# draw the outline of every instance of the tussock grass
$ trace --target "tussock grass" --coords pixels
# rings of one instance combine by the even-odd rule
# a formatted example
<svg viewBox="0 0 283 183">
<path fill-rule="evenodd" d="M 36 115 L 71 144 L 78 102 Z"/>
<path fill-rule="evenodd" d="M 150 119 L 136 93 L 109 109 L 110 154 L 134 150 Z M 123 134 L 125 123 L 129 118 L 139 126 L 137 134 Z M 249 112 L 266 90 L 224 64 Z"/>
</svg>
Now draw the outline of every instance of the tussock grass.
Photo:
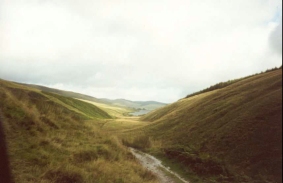
<svg viewBox="0 0 283 183">
<path fill-rule="evenodd" d="M 144 150 L 150 149 L 153 145 L 152 146 L 152 141 L 150 137 L 145 135 L 140 135 L 142 136 L 137 136 L 133 138 L 128 139 L 130 138 L 129 137 L 127 138 L 123 138 L 122 140 L 123 144 L 129 147 L 131 147 L 141 150 L 146 151 Z"/>
<path fill-rule="evenodd" d="M 15 182 L 27 183 L 31 182 L 48 183 L 93 183 L 106 183 L 110 182 L 125 183 L 131 182 L 136 183 L 156 183 L 156 178 L 142 167 L 122 144 L 119 139 L 112 134 L 101 129 L 100 125 L 109 118 L 109 115 L 93 105 L 70 98 L 65 98 L 54 94 L 44 93 L 37 90 L 6 81 L 0 80 L 0 109 L 4 116 L 4 127 L 7 138 L 8 148 L 12 171 Z"/>
<path fill-rule="evenodd" d="M 7 138 L 13 174 L 16 182 L 38 182 L 43 183 L 66 182 L 125 183 L 129 182 L 136 183 L 153 183 L 157 182 L 153 174 L 146 170 L 137 162 L 124 145 L 134 147 L 158 156 L 184 177 L 188 177 L 192 182 L 221 183 L 243 182 L 248 183 L 277 183 L 282 182 L 282 69 L 276 70 L 242 79 L 223 87 L 218 88 L 183 99 L 173 104 L 164 107 L 141 118 L 143 122 L 133 118 L 113 119 L 108 118 L 122 116 L 122 110 L 104 105 L 106 112 L 92 104 L 66 97 L 41 91 L 13 83 L 0 80 L 0 109 L 4 115 L 4 127 Z"/>
<path fill-rule="evenodd" d="M 142 120 L 151 122 L 151 124 L 140 129 L 127 132 L 123 136 L 125 142 L 132 146 L 140 148 L 173 162 L 178 162 L 184 174 L 188 175 L 193 182 L 247 182 L 251 183 L 258 182 L 278 183 L 282 182 L 282 69 L 276 69 L 240 80 L 228 86 L 182 99 L 175 103 L 142 117 Z M 151 142 L 159 142 L 157 143 L 148 143 L 146 139 L 150 139 Z M 140 144 L 150 144 L 149 146 Z"/>
<path fill-rule="evenodd" d="M 82 183 L 84 182 L 84 178 L 83 177 L 78 171 L 74 171 L 72 167 L 62 168 L 62 167 L 55 170 L 48 170 L 42 177 L 46 180 L 51 181 L 57 183 Z"/>
</svg>

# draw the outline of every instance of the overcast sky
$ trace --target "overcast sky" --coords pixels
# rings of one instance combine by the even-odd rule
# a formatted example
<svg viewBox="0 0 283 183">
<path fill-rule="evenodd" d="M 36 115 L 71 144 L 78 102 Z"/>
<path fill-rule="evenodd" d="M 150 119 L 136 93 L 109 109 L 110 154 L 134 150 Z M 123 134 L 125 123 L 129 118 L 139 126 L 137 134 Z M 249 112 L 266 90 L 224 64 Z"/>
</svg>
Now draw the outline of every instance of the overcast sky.
<svg viewBox="0 0 283 183">
<path fill-rule="evenodd" d="M 1 0 L 0 5 L 0 78 L 20 82 L 38 84 L 82 93 L 101 98 L 123 98 L 133 100 L 155 100 L 163 102 L 173 102 L 191 93 L 208 87 L 219 82 L 234 79 L 256 73 L 282 64 L 282 0 L 79 0 Z"/>
</svg>

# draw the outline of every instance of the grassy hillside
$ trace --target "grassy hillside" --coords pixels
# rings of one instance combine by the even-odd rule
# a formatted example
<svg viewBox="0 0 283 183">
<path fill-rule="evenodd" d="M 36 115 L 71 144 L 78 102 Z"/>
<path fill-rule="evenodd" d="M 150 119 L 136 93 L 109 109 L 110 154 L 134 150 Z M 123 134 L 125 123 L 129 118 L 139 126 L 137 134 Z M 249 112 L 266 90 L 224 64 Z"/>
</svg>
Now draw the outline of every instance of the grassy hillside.
<svg viewBox="0 0 283 183">
<path fill-rule="evenodd" d="M 56 89 L 43 86 L 30 84 L 22 84 L 20 85 L 25 85 L 29 87 L 37 89 L 44 92 L 52 93 L 67 97 L 74 98 L 96 102 L 103 103 L 107 103 L 107 102 L 97 98 L 91 96 L 78 93 L 70 91 L 67 91 Z"/>
<path fill-rule="evenodd" d="M 239 81 L 261 74 L 262 74 L 265 72 L 260 72 L 262 73 L 259 73 L 252 75 L 242 78 L 231 80 L 225 82 L 221 82 L 207 88 L 198 92 L 193 93 L 186 96 L 186 98 L 187 98 L 197 95 L 211 91 L 219 89 L 224 88 Z M 268 69 L 266 70 L 265 73 L 275 71 L 276 70 L 282 69 L 282 65 L 280 68 L 274 67 L 276 68 Z"/>
<path fill-rule="evenodd" d="M 85 182 L 106 183 L 122 183 L 126 182 L 141 183 L 145 182 L 150 183 L 156 182 L 155 177 L 149 172 L 142 168 L 128 151 L 120 142 L 116 137 L 109 133 L 101 130 L 99 125 L 110 118 L 107 113 L 90 104 L 70 98 L 57 95 L 41 91 L 36 89 L 10 82 L 0 80 L 0 110 L 3 115 L 4 123 L 3 124 L 6 136 L 12 171 L 15 182 L 24 183 L 81 183 Z"/>
<path fill-rule="evenodd" d="M 117 118 L 115 117 L 120 117 L 127 116 L 129 113 L 134 112 L 134 109 L 130 108 L 126 106 L 117 105 L 113 104 L 112 100 L 106 99 L 100 99 L 90 96 L 74 92 L 61 90 L 38 85 L 26 84 L 19 83 L 17 84 L 22 85 L 30 87 L 36 89 L 43 92 L 44 93 L 48 93 L 48 95 L 63 99 L 64 101 L 67 97 L 69 99 L 67 100 L 77 99 L 84 102 L 94 105 L 106 112 L 112 117 Z"/>
<path fill-rule="evenodd" d="M 90 101 L 89 100 L 85 100 L 79 99 L 80 100 L 94 105 L 98 107 L 106 112 L 114 118 L 122 118 L 126 116 L 130 113 L 135 111 L 136 110 L 124 107 L 117 106 L 109 104 L 102 103 Z"/>
<path fill-rule="evenodd" d="M 179 162 L 180 168 L 193 182 L 238 182 L 263 183 L 265 182 L 282 183 L 282 69 L 272 71 L 243 79 L 223 88 L 195 95 L 181 100 L 149 114 L 141 119 L 145 121 L 152 121 L 151 125 L 144 127 L 142 131 L 133 131 L 124 135 L 125 143 L 136 147 L 143 148 L 174 162 Z"/>
<path fill-rule="evenodd" d="M 76 99 L 55 94 L 46 92 L 41 92 L 46 95 L 54 98 L 57 99 L 65 104 L 66 104 L 79 111 L 82 111 L 85 115 L 86 116 L 92 118 L 99 118 L 103 119 L 107 118 L 111 118 L 111 116 L 106 112 L 97 107 L 86 102 L 81 101 Z"/>
<path fill-rule="evenodd" d="M 167 105 L 164 103 L 153 101 L 133 101 L 122 99 L 110 100 L 112 99 L 105 99 L 97 98 L 90 96 L 74 92 L 61 90 L 46 87 L 37 85 L 27 84 L 23 84 L 25 85 L 45 92 L 57 94 L 65 97 L 69 97 L 79 99 L 85 101 L 92 102 L 98 104 L 106 105 L 110 106 L 114 106 L 122 108 L 126 108 L 126 110 L 133 109 L 131 108 L 137 109 L 141 108 L 142 109 L 153 110 L 161 107 Z"/>
</svg>

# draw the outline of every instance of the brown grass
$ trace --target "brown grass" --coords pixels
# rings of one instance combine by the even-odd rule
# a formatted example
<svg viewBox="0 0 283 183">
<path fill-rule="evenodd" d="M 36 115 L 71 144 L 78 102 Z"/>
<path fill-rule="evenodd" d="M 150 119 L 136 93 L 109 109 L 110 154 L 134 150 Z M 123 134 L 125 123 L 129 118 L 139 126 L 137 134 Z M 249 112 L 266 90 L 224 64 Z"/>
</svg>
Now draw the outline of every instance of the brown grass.
<svg viewBox="0 0 283 183">
<path fill-rule="evenodd" d="M 136 161 L 130 153 L 114 135 L 108 132 L 101 130 L 100 125 L 105 119 L 101 119 L 104 114 L 96 108 L 92 111 L 92 105 L 71 99 L 53 95 L 10 82 L 0 80 L 0 109 L 4 115 L 4 127 L 7 138 L 8 148 L 12 171 L 15 182 L 27 183 L 31 182 L 48 183 L 79 183 L 83 182 L 90 183 L 94 182 L 99 183 L 126 183 L 130 182 L 137 183 L 156 183 L 156 179 Z M 99 114 L 93 113 L 98 110 Z"/>
<path fill-rule="evenodd" d="M 132 145 L 141 147 L 148 151 L 167 158 L 179 163 L 183 168 L 183 172 L 188 175 L 198 175 L 198 177 L 190 176 L 191 180 L 197 181 L 201 176 L 201 181 L 210 182 L 216 181 L 217 182 L 271 182 L 280 183 L 282 180 L 282 69 L 261 74 L 241 80 L 224 88 L 204 93 L 187 98 L 149 114 L 141 119 L 152 122 L 151 124 L 137 131 L 132 131 L 124 135 L 125 141 Z M 150 148 L 146 146 L 142 147 L 139 138 L 145 136 L 155 142 L 159 142 L 159 148 L 152 144 Z"/>
</svg>

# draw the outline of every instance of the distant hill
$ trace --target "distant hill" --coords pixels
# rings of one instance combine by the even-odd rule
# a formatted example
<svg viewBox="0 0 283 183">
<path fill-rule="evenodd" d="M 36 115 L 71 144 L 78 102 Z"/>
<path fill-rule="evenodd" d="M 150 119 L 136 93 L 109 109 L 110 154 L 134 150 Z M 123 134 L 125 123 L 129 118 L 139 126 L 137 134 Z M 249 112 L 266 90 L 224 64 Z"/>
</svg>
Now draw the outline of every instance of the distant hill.
<svg viewBox="0 0 283 183">
<path fill-rule="evenodd" d="M 96 98 L 91 96 L 78 93 L 74 92 L 61 90 L 47 87 L 43 86 L 28 84 L 24 84 L 27 86 L 38 89 L 42 91 L 58 94 L 63 96 L 75 98 L 88 101 L 105 104 L 113 105 L 121 107 L 129 108 L 140 109 L 153 110 L 164 106 L 168 104 L 154 101 L 132 101 L 124 99 L 118 99 L 114 100 L 103 98 Z"/>
<path fill-rule="evenodd" d="M 141 119 L 145 121 L 150 121 L 153 123 L 144 128 L 144 141 L 139 137 L 131 144 L 137 147 L 147 149 L 160 155 L 179 163 L 186 175 L 190 175 L 191 180 L 197 182 L 221 182 L 278 183 L 282 183 L 282 69 L 276 70 L 246 78 L 218 89 L 193 95 L 148 114 Z M 138 131 L 129 132 L 134 136 Z"/>
<path fill-rule="evenodd" d="M 118 99 L 114 100 L 106 99 L 102 99 L 102 100 L 112 104 L 113 105 L 125 107 L 137 109 L 140 109 L 153 110 L 164 106 L 168 104 L 154 101 L 132 101 L 124 99 Z"/>
</svg>

